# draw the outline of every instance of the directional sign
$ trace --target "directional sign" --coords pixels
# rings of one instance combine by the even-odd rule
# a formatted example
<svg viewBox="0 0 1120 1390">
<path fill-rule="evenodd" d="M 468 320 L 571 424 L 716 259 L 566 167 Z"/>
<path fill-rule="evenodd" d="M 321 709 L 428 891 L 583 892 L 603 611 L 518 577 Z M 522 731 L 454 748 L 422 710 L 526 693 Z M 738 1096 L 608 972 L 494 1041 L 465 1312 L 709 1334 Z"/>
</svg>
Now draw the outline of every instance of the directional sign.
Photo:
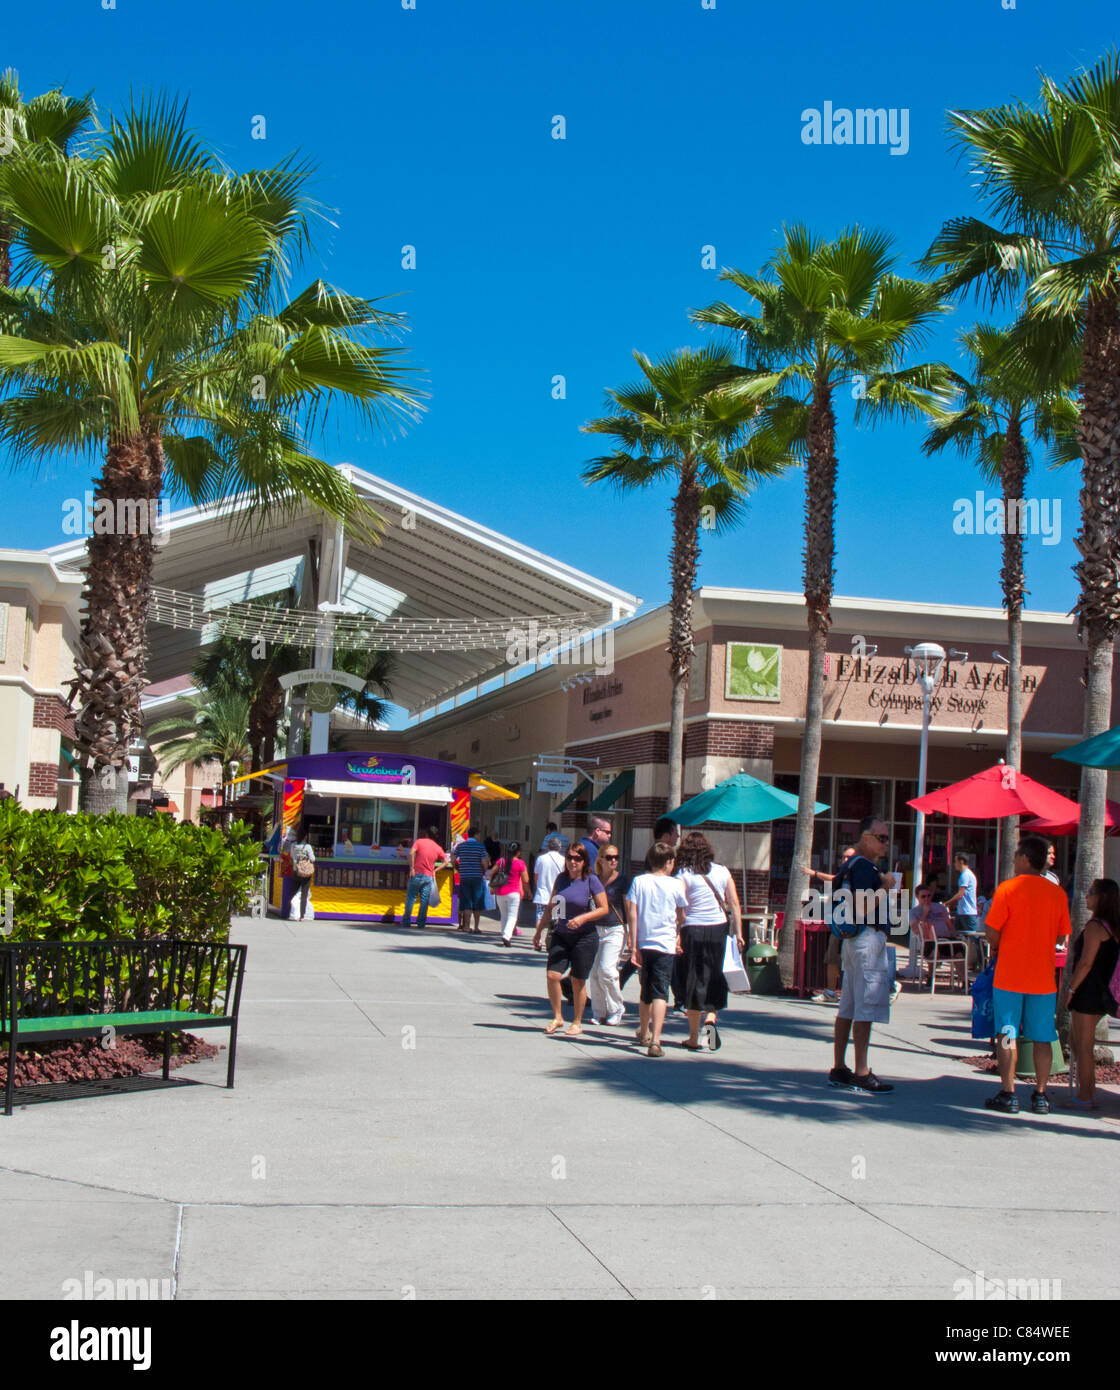
<svg viewBox="0 0 1120 1390">
<path fill-rule="evenodd" d="M 574 789 L 576 781 L 576 772 L 565 772 L 538 770 L 536 781 L 537 791 L 554 795 L 568 794 Z"/>
</svg>

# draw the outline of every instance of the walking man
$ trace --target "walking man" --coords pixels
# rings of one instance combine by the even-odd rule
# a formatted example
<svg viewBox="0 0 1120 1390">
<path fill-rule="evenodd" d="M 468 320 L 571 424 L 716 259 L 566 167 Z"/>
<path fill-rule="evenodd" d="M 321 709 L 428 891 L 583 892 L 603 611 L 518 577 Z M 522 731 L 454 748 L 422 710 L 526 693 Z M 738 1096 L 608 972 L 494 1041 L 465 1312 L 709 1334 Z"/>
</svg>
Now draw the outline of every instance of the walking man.
<svg viewBox="0 0 1120 1390">
<path fill-rule="evenodd" d="M 485 872 L 490 866 L 490 860 L 480 839 L 478 827 L 470 825 L 467 838 L 454 847 L 451 855 L 459 874 L 459 887 L 460 931 L 481 934 L 480 919 L 485 897 Z M 473 926 L 470 920 L 473 913 Z"/>
<path fill-rule="evenodd" d="M 647 1055 L 656 1058 L 664 1057 L 661 1040 L 674 964 L 681 950 L 680 935 L 685 916 L 687 895 L 681 881 L 672 876 L 676 853 L 671 845 L 661 842 L 651 847 L 646 856 L 647 873 L 635 877 L 626 897 L 630 956 L 642 973 L 637 1042 L 648 1049 Z"/>
<path fill-rule="evenodd" d="M 837 881 L 856 895 L 853 920 L 860 925 L 856 935 L 843 939 L 841 955 L 843 978 L 840 1001 L 834 1029 L 834 1064 L 828 1080 L 835 1087 L 877 1094 L 892 1092 L 893 1086 L 878 1079 L 870 1069 L 868 1055 L 872 1023 L 889 1023 L 891 994 L 890 967 L 886 944 L 890 926 L 888 907 L 881 899 L 869 907 L 860 903 L 859 893 L 893 889 L 896 876 L 879 871 L 876 861 L 886 853 L 890 841 L 886 823 L 878 816 L 867 816 L 859 824 L 860 836 L 853 856 L 833 880 L 833 893 L 837 892 Z M 850 1070 L 845 1062 L 849 1038 L 854 1041 L 855 1071 Z"/>
<path fill-rule="evenodd" d="M 993 1011 L 1002 1091 L 984 1101 L 986 1108 L 1004 1113 L 1016 1114 L 1020 1108 L 1014 1092 L 1019 1037 L 1033 1041 L 1036 1087 L 1031 1098 L 1032 1113 L 1047 1114 L 1050 1108 L 1046 1090 L 1051 1068 L 1052 1044 L 1057 1038 L 1055 1015 L 1057 993 L 1055 955 L 1058 943 L 1070 933 L 1070 918 L 1065 893 L 1045 877 L 1048 844 L 1042 837 L 1027 835 L 1020 840 L 1013 861 L 1015 876 L 998 885 L 985 920 L 988 943 L 997 954 L 993 985 Z"/>
<path fill-rule="evenodd" d="M 414 902 L 419 899 L 417 926 L 421 929 L 425 929 L 430 897 L 435 887 L 435 872 L 451 863 L 450 857 L 437 840 L 438 830 L 434 827 L 429 827 L 422 836 L 415 841 L 409 853 L 410 876 L 408 881 L 403 926 L 409 929 L 412 925 L 411 916 Z"/>
<path fill-rule="evenodd" d="M 612 840 L 612 830 L 610 821 L 597 816 L 589 816 L 587 823 L 587 833 L 579 842 L 584 846 L 588 853 L 591 865 L 595 865 L 601 848 Z"/>
</svg>

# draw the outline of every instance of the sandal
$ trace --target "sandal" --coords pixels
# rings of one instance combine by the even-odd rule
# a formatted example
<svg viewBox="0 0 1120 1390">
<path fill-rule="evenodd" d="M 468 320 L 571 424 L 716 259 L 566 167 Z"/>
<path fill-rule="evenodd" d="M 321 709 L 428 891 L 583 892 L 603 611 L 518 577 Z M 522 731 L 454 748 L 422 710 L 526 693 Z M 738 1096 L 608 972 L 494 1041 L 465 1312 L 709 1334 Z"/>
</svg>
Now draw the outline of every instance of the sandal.
<svg viewBox="0 0 1120 1390">
<path fill-rule="evenodd" d="M 698 1042 L 694 1044 L 684 1039 L 680 1044 L 681 1047 L 692 1052 L 697 1052 L 706 1050 L 703 1043 Z"/>
<path fill-rule="evenodd" d="M 1095 1111 L 1100 1109 L 1099 1103 L 1095 1098 L 1087 1100 L 1076 1097 L 1068 1097 L 1059 1099 L 1058 1103 L 1061 1108 L 1072 1110 Z"/>
<path fill-rule="evenodd" d="M 714 1022 L 703 1025 L 702 1032 L 709 1050 L 715 1052 L 719 1050 L 721 1046 L 721 1041 L 719 1033 Z"/>
<path fill-rule="evenodd" d="M 549 1035 L 554 1035 L 564 1027 L 563 1020 L 553 1020 L 547 1026 L 544 1031 Z"/>
<path fill-rule="evenodd" d="M 583 1031 L 582 1025 L 573 1023 L 566 1028 L 565 1033 L 566 1036 L 577 1036 L 582 1035 Z"/>
<path fill-rule="evenodd" d="M 636 1040 L 639 1046 L 646 1047 L 650 1045 L 652 1035 L 648 1033 L 643 1034 L 640 1030 L 636 1033 Z"/>
</svg>

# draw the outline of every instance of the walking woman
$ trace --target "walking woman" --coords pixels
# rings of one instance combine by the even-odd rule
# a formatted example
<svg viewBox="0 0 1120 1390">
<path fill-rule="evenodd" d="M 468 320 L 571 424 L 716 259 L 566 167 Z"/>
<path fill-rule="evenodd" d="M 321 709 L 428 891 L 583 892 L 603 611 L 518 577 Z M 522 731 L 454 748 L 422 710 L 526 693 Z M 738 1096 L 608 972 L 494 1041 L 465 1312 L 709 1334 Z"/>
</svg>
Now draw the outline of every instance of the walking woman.
<svg viewBox="0 0 1120 1390">
<path fill-rule="evenodd" d="M 1099 1021 L 1106 1014 L 1117 1017 L 1117 1004 L 1108 987 L 1120 953 L 1120 887 L 1112 879 L 1096 879 L 1086 894 L 1086 903 L 1091 916 L 1074 947 L 1072 971 L 1067 989 L 1071 1026 L 1071 1047 L 1077 1072 L 1078 1096 L 1060 1104 L 1067 1108 L 1098 1109 L 1095 1092 L 1094 1035 Z"/>
<path fill-rule="evenodd" d="M 519 842 L 511 841 L 506 847 L 504 853 L 491 870 L 488 877 L 499 911 L 501 934 L 498 944 L 507 947 L 511 945 L 511 938 L 515 933 L 521 901 L 529 892 L 528 867 L 518 856 L 520 848 Z"/>
<path fill-rule="evenodd" d="M 620 852 L 616 845 L 608 843 L 600 848 L 595 867 L 595 874 L 602 884 L 607 899 L 608 913 L 597 925 L 598 947 L 588 984 L 592 1015 L 599 1024 L 618 1026 L 626 1013 L 619 978 L 619 959 L 626 940 L 626 897 L 632 878 L 620 874 Z"/>
<path fill-rule="evenodd" d="M 546 932 L 551 923 L 553 929 L 547 964 L 547 987 L 553 1018 L 545 1030 L 548 1034 L 558 1033 L 563 1027 L 561 980 L 566 970 L 570 968 L 573 992 L 574 1019 L 565 1032 L 572 1037 L 582 1033 L 582 1017 L 586 999 L 586 984 L 598 947 L 596 923 L 608 914 L 607 897 L 600 879 L 591 872 L 590 858 L 584 845 L 576 841 L 565 853 L 565 868 L 554 884 L 552 895 L 544 910 L 539 929 Z"/>
<path fill-rule="evenodd" d="M 728 992 L 723 970 L 726 937 L 733 934 L 743 950 L 741 911 L 734 882 L 727 868 L 714 862 L 712 845 L 703 834 L 693 831 L 683 837 L 676 856 L 677 877 L 685 889 L 687 898 L 684 927 L 681 936 L 683 950 L 681 972 L 683 987 L 681 998 L 689 1023 L 689 1038 L 681 1044 L 689 1051 L 700 1051 L 705 1044 L 710 1051 L 717 1051 L 721 1044 L 715 1017 L 727 1004 Z"/>
<path fill-rule="evenodd" d="M 306 821 L 302 822 L 296 837 L 289 847 L 293 867 L 292 888 L 289 911 L 289 920 L 313 920 L 314 913 L 310 898 L 310 892 L 313 882 L 315 866 L 315 853 L 310 843 Z"/>
</svg>

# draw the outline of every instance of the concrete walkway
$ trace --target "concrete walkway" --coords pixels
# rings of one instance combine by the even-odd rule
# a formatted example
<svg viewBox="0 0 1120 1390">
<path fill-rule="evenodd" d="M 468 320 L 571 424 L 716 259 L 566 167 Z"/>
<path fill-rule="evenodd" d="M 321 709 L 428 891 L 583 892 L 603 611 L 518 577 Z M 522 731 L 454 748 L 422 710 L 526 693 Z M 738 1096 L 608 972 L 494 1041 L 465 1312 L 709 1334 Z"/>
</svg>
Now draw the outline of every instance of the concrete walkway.
<svg viewBox="0 0 1120 1390">
<path fill-rule="evenodd" d="M 734 998 L 724 1018 L 720 1053 L 691 1055 L 670 1044 L 663 1060 L 650 1060 L 633 1046 L 633 1028 L 591 1028 L 579 1042 L 545 1037 L 544 964 L 523 935 L 511 950 L 449 931 L 236 920 L 230 939 L 249 943 L 236 1091 L 223 1090 L 225 1056 L 156 1078 L 113 1084 L 119 1092 L 28 1103 L 0 1123 L 0 1298 L 61 1298 L 70 1279 L 150 1280 L 176 1298 L 801 1298 L 954 1298 L 956 1280 L 1060 1279 L 1062 1299 L 1120 1297 L 1117 1227 L 1120 1095 L 1111 1091 L 1101 1115 L 995 1116 L 981 1108 L 994 1083 L 950 1059 L 984 1050 L 969 1038 L 969 1001 L 958 994 L 901 996 L 888 1026 L 875 1026 L 872 1066 L 898 1090 L 876 1099 L 827 1087 L 833 1008 L 794 1001 Z M 667 1043 L 685 1035 L 681 1023 L 669 1024 Z M 636 1016 L 637 981 L 625 993 Z"/>
</svg>

